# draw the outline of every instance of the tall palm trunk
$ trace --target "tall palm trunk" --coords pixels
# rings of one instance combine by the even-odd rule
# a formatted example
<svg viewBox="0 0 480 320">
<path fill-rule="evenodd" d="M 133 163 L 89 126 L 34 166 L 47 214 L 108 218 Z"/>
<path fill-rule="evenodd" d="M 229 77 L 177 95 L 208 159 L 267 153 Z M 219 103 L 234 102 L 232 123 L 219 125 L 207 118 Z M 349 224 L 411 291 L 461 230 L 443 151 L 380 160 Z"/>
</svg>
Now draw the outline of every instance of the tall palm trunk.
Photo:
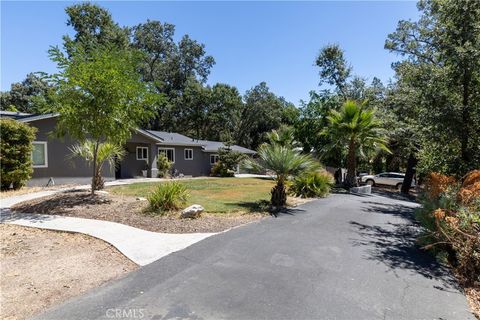
<svg viewBox="0 0 480 320">
<path fill-rule="evenodd" d="M 349 144 L 348 148 L 347 163 L 347 174 L 345 182 L 345 187 L 349 188 L 355 186 L 357 186 L 356 175 L 356 156 L 355 143 L 354 138 L 351 138 Z"/>
</svg>

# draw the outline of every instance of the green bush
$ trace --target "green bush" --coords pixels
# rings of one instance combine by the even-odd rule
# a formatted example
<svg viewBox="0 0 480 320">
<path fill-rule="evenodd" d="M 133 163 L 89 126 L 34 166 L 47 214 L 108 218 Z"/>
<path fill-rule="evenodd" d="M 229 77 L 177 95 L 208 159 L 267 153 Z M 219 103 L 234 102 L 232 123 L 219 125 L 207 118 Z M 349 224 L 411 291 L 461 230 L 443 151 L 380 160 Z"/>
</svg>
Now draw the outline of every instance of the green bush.
<svg viewBox="0 0 480 320">
<path fill-rule="evenodd" d="M 324 197 L 329 194 L 334 181 L 332 175 L 325 171 L 320 172 L 313 172 L 305 174 L 295 178 L 289 188 L 289 193 L 295 196 L 299 196 L 303 198 L 320 197 Z"/>
<path fill-rule="evenodd" d="M 35 138 L 36 129 L 25 124 L 11 119 L 0 119 L 0 138 L 1 189 L 6 191 L 12 185 L 14 189 L 18 189 L 25 185 L 26 181 L 30 179 L 33 172 L 31 156 L 32 150 L 32 143 Z"/>
<path fill-rule="evenodd" d="M 186 186 L 176 181 L 172 181 L 170 182 L 162 183 L 148 196 L 149 206 L 150 211 L 156 213 L 164 213 L 169 211 L 173 211 L 181 209 L 186 203 L 189 196 Z"/>
<path fill-rule="evenodd" d="M 228 148 L 220 148 L 218 153 L 219 155 L 219 161 L 212 167 L 211 174 L 212 176 L 229 177 L 233 177 L 235 173 L 237 165 L 239 165 L 245 158 L 246 160 L 246 155 L 240 152 L 232 150 Z"/>
<path fill-rule="evenodd" d="M 224 163 L 219 161 L 220 162 L 215 163 L 211 170 L 211 174 L 212 176 L 227 177 L 234 177 L 235 172 L 227 167 Z"/>
<path fill-rule="evenodd" d="M 159 154 L 157 161 L 158 177 L 161 178 L 166 177 L 168 173 L 171 168 L 173 163 L 170 161 L 168 159 L 164 154 Z"/>
</svg>

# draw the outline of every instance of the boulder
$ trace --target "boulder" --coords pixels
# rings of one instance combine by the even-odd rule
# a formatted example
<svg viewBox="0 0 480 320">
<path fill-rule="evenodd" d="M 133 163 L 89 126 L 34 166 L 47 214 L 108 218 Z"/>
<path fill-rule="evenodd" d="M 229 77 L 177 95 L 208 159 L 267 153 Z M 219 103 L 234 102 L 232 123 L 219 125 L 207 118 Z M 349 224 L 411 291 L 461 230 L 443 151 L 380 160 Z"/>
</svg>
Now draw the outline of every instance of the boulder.
<svg viewBox="0 0 480 320">
<path fill-rule="evenodd" d="M 180 216 L 181 219 L 189 218 L 194 219 L 200 217 L 202 212 L 204 211 L 204 209 L 201 205 L 195 204 L 183 209 Z"/>
</svg>

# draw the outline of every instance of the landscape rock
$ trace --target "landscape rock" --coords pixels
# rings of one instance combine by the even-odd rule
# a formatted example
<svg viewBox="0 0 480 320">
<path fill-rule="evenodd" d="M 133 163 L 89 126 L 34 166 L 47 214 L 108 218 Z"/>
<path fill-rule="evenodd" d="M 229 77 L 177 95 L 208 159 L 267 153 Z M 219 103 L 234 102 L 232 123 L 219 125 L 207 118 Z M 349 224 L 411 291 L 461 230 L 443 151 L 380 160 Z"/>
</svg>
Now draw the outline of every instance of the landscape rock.
<svg viewBox="0 0 480 320">
<path fill-rule="evenodd" d="M 195 204 L 184 209 L 181 213 L 180 218 L 184 219 L 188 218 L 192 219 L 199 218 L 204 210 L 204 209 L 201 205 Z"/>
</svg>

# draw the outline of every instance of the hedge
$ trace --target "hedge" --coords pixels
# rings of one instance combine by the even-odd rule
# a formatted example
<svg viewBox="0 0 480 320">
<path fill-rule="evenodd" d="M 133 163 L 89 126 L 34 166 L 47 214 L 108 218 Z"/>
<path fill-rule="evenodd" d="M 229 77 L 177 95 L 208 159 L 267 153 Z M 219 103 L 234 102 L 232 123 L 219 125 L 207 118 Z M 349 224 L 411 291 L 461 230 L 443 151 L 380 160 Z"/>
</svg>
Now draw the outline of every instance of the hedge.
<svg viewBox="0 0 480 320">
<path fill-rule="evenodd" d="M 30 178 L 33 173 L 31 156 L 32 148 L 32 143 L 35 138 L 36 129 L 25 124 L 12 119 L 0 119 L 0 144 L 1 190 L 8 190 L 12 185 L 13 189 L 20 189 Z"/>
</svg>

